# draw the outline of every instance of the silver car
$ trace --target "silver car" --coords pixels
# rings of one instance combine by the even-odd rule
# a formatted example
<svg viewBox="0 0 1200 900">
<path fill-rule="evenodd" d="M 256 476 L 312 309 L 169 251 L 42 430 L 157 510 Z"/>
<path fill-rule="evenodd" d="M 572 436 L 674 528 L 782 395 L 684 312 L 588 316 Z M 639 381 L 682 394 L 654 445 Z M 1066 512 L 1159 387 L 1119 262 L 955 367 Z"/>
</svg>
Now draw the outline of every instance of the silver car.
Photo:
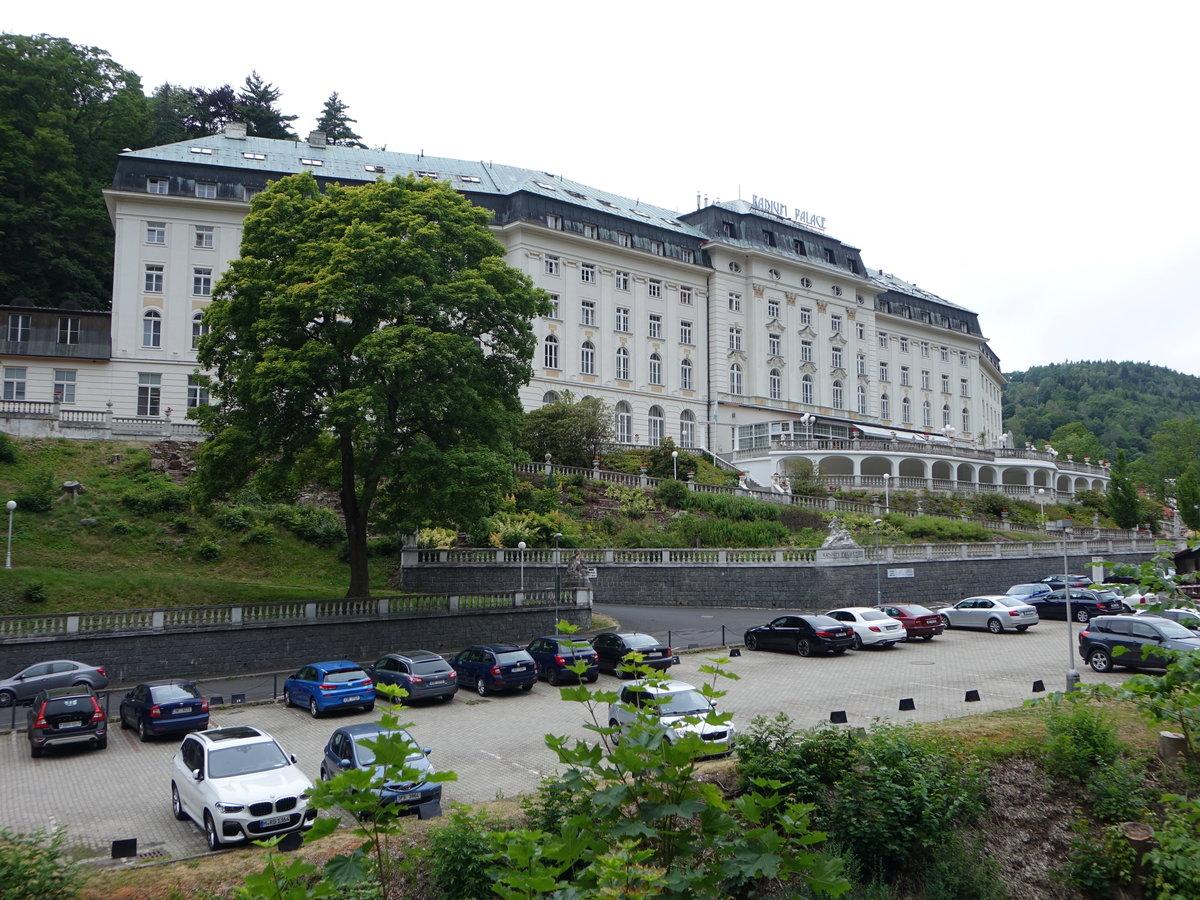
<svg viewBox="0 0 1200 900">
<path fill-rule="evenodd" d="M 619 700 L 609 706 L 609 726 L 624 731 L 644 714 L 657 719 L 668 742 L 678 740 L 689 734 L 698 735 L 705 743 L 704 756 L 727 755 L 735 748 L 736 730 L 732 721 L 722 721 L 716 718 L 714 705 L 691 684 L 674 680 L 657 683 L 640 679 L 622 687 Z"/>
<path fill-rule="evenodd" d="M 34 664 L 6 679 L 0 680 L 0 708 L 29 701 L 42 690 L 50 688 L 86 685 L 97 691 L 107 686 L 108 678 L 103 668 L 71 660 L 54 660 Z"/>
<path fill-rule="evenodd" d="M 986 595 L 965 599 L 952 606 L 938 611 L 947 627 L 974 627 L 985 628 L 996 635 L 1012 628 L 1021 633 L 1039 622 L 1039 616 L 1035 608 L 1024 601 L 1008 595 Z"/>
</svg>

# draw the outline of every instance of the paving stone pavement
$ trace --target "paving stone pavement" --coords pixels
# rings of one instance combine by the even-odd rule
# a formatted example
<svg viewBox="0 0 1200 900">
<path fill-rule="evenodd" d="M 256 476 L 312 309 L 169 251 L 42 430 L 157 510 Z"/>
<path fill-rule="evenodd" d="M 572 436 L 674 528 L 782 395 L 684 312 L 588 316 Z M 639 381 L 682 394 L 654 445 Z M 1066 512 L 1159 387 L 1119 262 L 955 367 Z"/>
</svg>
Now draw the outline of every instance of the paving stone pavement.
<svg viewBox="0 0 1200 900">
<path fill-rule="evenodd" d="M 1049 692 L 1064 688 L 1067 659 L 1066 623 L 1044 622 L 1024 634 L 953 630 L 930 642 L 916 641 L 888 649 L 805 658 L 779 653 L 745 651 L 726 666 L 740 677 L 717 685 L 728 692 L 720 704 L 743 732 L 755 716 L 787 713 L 801 728 L 828 722 L 830 711 L 845 710 L 849 727 L 869 727 L 877 718 L 894 722 L 927 721 L 1014 707 L 1033 696 L 1032 683 L 1041 679 Z M 179 741 L 170 738 L 141 744 L 133 732 L 118 729 L 114 718 L 106 751 L 62 748 L 33 760 L 23 729 L 0 734 L 0 770 L 5 776 L 0 796 L 0 824 L 22 832 L 65 826 L 68 842 L 85 858 L 108 858 L 112 840 L 137 837 L 140 858 L 182 858 L 206 853 L 203 836 L 195 825 L 175 821 L 170 809 L 169 768 Z M 479 697 L 462 689 L 452 702 L 418 705 L 401 713 L 417 741 L 432 749 L 431 762 L 458 774 L 458 781 L 444 785 L 444 808 L 452 802 L 471 804 L 533 791 L 541 777 L 556 770 L 558 762 L 543 741 L 545 733 L 587 738 L 582 707 L 560 699 L 560 690 L 542 682 L 533 691 Z M 323 747 L 334 727 L 378 716 L 350 711 L 313 720 L 306 712 L 270 702 L 214 709 L 212 727 L 248 723 L 272 733 L 315 780 Z M 704 680 L 698 669 L 723 649 L 684 653 L 670 676 L 694 683 Z M 1085 682 L 1120 683 L 1127 673 L 1096 674 L 1074 661 Z M 619 681 L 603 674 L 597 686 L 614 689 Z M 915 710 L 900 713 L 899 701 L 912 698 Z M 966 691 L 979 691 L 980 702 L 965 702 Z"/>
</svg>

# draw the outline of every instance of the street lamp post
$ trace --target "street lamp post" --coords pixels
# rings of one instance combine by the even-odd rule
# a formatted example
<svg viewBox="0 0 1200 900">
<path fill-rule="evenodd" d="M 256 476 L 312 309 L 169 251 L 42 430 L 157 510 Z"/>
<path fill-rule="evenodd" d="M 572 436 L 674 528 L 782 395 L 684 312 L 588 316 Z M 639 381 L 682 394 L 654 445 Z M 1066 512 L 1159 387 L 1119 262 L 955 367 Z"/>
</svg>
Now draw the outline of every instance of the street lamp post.
<svg viewBox="0 0 1200 900">
<path fill-rule="evenodd" d="M 520 552 L 520 588 L 522 592 L 524 592 L 525 586 L 524 575 L 525 553 L 527 545 L 523 540 L 518 543 L 518 548 Z"/>
<path fill-rule="evenodd" d="M 876 605 L 881 605 L 881 590 L 880 571 L 879 548 L 879 527 L 882 523 L 882 519 L 875 519 L 873 524 L 875 540 L 875 546 L 876 552 L 875 556 L 876 584 Z"/>
<path fill-rule="evenodd" d="M 889 490 L 891 477 L 887 472 L 882 475 L 885 491 L 885 512 L 890 512 L 890 492 Z"/>
<path fill-rule="evenodd" d="M 671 454 L 673 463 L 673 478 L 678 481 L 678 455 L 679 455 L 677 450 L 673 450 Z"/>
<path fill-rule="evenodd" d="M 1037 494 L 1040 510 L 1040 517 L 1041 529 L 1044 533 L 1046 530 L 1046 525 L 1044 509 L 1046 498 L 1046 492 L 1045 488 L 1039 488 Z"/>
<path fill-rule="evenodd" d="M 1063 554 L 1064 592 L 1066 620 L 1067 652 L 1066 691 L 1069 693 L 1077 689 L 1080 681 L 1080 673 L 1075 668 L 1073 621 L 1072 610 L 1071 606 L 1069 568 L 1067 552 L 1067 543 L 1071 530 L 1068 526 L 1064 525 L 1063 530 Z"/>
<path fill-rule="evenodd" d="M 12 536 L 13 514 L 18 504 L 14 500 L 10 500 L 5 504 L 8 511 L 7 549 L 6 554 L 5 569 L 12 569 L 12 555 L 11 551 L 12 545 Z"/>
</svg>

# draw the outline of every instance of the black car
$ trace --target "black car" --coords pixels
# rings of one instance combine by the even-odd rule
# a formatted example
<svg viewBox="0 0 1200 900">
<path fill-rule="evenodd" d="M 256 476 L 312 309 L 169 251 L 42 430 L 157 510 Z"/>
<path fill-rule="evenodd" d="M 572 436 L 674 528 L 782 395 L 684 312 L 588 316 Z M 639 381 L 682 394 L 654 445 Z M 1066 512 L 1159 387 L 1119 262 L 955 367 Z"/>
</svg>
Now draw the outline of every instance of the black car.
<svg viewBox="0 0 1200 900">
<path fill-rule="evenodd" d="M 1085 623 L 1096 617 L 1123 613 L 1125 606 L 1113 591 L 1072 588 L 1070 594 L 1071 618 L 1078 622 Z M 1032 597 L 1025 600 L 1027 604 L 1035 608 L 1042 619 L 1067 620 L 1066 592 L 1061 588 L 1046 594 Z"/>
<path fill-rule="evenodd" d="M 563 680 L 572 681 L 579 680 L 577 674 L 569 668 L 583 662 L 588 666 L 584 676 L 588 682 L 596 682 L 599 670 L 596 651 L 585 641 L 575 640 L 568 636 L 558 635 L 536 638 L 525 648 L 538 664 L 539 676 L 547 679 L 551 685 L 559 685 Z"/>
<path fill-rule="evenodd" d="M 178 680 L 168 680 L 141 684 L 125 694 L 120 703 L 119 718 L 121 728 L 136 728 L 141 742 L 146 742 L 153 736 L 182 733 L 207 729 L 209 722 L 209 704 L 194 683 Z"/>
<path fill-rule="evenodd" d="M 854 645 L 854 632 L 849 626 L 828 616 L 789 614 L 778 617 L 767 624 L 750 628 L 744 633 L 744 644 L 748 650 L 771 649 L 793 652 L 805 657 L 826 652 L 841 654 Z"/>
<path fill-rule="evenodd" d="M 45 689 L 35 695 L 27 713 L 28 737 L 32 758 L 41 757 L 45 748 L 49 746 L 87 743 L 96 751 L 107 747 L 107 717 L 92 689 L 88 684 Z"/>
<path fill-rule="evenodd" d="M 371 666 L 366 667 L 366 671 L 377 684 L 391 684 L 404 688 L 407 692 L 406 701 L 433 699 L 445 701 L 452 699 L 458 689 L 458 676 L 454 668 L 440 655 L 426 650 L 409 650 L 385 654 Z"/>
<path fill-rule="evenodd" d="M 666 670 L 676 662 L 672 649 L 667 645 L 650 635 L 639 633 L 604 633 L 593 638 L 591 644 L 597 655 L 599 670 L 609 671 L 622 677 L 630 677 L 633 673 L 629 671 L 621 671 L 619 667 L 626 663 L 628 655 L 635 652 L 643 656 L 639 664 L 659 670 Z"/>
<path fill-rule="evenodd" d="M 1182 625 L 1169 619 L 1145 615 L 1133 616 L 1118 615 L 1095 618 L 1078 636 L 1080 657 L 1096 672 L 1109 672 L 1115 666 L 1134 668 L 1165 668 L 1168 662 L 1165 657 L 1152 653 L 1143 657 L 1143 648 L 1171 650 L 1200 650 L 1200 638 Z M 1124 648 L 1125 652 L 1118 654 L 1117 648 Z"/>
<path fill-rule="evenodd" d="M 450 662 L 457 673 L 460 683 L 472 685 L 481 697 L 493 691 L 519 688 L 524 691 L 530 691 L 538 680 L 538 665 L 526 650 L 514 644 L 473 645 L 461 651 Z"/>
<path fill-rule="evenodd" d="M 440 815 L 441 783 L 426 780 L 435 772 L 428 760 L 429 749 L 420 747 L 408 732 L 402 729 L 389 730 L 376 723 L 367 722 L 341 727 L 334 731 L 324 749 L 320 770 L 322 780 L 330 780 L 341 771 L 351 769 L 372 769 L 378 784 L 372 789 L 383 805 L 394 805 L 396 814 L 417 813 L 422 819 Z M 387 769 L 378 763 L 375 750 L 366 744 L 386 737 L 402 741 L 408 748 L 404 761 L 407 780 L 383 782 Z"/>
</svg>

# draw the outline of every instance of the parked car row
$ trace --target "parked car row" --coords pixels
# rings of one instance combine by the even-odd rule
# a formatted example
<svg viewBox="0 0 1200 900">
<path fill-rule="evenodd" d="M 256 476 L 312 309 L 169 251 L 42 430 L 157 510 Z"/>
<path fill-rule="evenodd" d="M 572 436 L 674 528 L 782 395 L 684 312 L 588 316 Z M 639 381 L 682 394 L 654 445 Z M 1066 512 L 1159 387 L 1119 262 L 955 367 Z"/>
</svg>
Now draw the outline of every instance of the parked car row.
<svg viewBox="0 0 1200 900">
<path fill-rule="evenodd" d="M 866 647 L 889 648 L 900 642 L 914 638 L 929 640 L 942 633 L 945 626 L 943 619 L 924 607 L 914 603 L 871 607 L 845 607 L 817 615 L 796 613 L 784 614 L 763 625 L 750 628 L 744 633 L 743 642 L 748 650 L 780 650 L 806 656 L 828 653 L 839 655 L 852 648 L 860 650 Z"/>
</svg>

